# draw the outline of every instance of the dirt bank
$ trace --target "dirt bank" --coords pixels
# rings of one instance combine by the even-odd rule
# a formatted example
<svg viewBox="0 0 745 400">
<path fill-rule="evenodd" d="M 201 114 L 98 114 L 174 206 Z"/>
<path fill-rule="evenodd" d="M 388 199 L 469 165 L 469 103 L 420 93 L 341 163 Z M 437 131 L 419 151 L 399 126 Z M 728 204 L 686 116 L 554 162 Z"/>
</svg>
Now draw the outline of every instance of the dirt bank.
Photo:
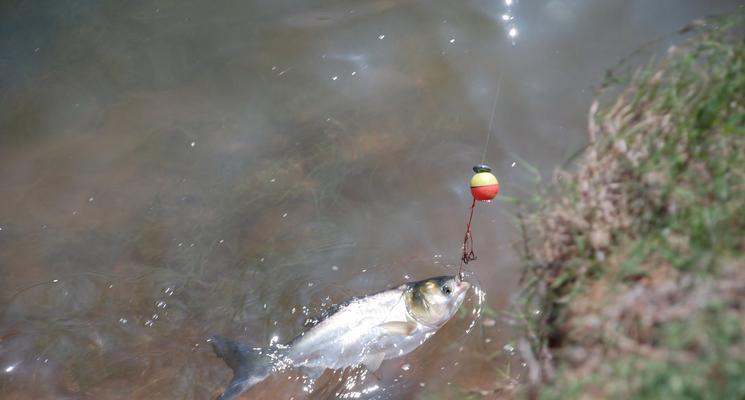
<svg viewBox="0 0 745 400">
<path fill-rule="evenodd" d="M 588 126 L 590 144 L 569 171 L 557 172 L 554 186 L 539 205 L 523 213 L 525 269 L 524 288 L 518 304 L 526 323 L 516 346 L 527 365 L 531 396 L 543 398 L 682 398 L 745 399 L 745 161 L 745 46 L 742 14 L 692 23 L 687 42 L 605 91 L 592 106 Z"/>
</svg>

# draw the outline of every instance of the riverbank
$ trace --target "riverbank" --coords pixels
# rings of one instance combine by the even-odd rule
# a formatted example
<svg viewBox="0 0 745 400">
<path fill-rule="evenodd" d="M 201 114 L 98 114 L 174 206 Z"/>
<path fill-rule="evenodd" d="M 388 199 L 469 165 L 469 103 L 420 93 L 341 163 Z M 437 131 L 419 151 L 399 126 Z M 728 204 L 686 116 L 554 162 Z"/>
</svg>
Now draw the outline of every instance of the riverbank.
<svg viewBox="0 0 745 400">
<path fill-rule="evenodd" d="M 539 204 L 520 215 L 524 232 L 524 286 L 517 303 L 524 320 L 524 333 L 515 345 L 527 366 L 530 398 L 695 398 L 732 399 L 745 397 L 745 207 L 745 46 L 742 15 L 693 23 L 687 33 L 690 37 L 682 46 L 670 48 L 666 56 L 609 87 L 592 105 L 588 126 L 590 144 L 569 171 L 557 172 L 551 192 Z"/>
</svg>

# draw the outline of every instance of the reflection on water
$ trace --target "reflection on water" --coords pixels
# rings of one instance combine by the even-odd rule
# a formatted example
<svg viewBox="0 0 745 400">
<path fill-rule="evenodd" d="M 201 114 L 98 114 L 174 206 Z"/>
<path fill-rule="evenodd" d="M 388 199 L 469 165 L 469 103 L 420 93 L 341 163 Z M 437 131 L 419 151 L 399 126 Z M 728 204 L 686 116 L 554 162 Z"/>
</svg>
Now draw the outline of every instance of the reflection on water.
<svg viewBox="0 0 745 400">
<path fill-rule="evenodd" d="M 97 398 L 212 398 L 229 379 L 229 372 L 203 341 L 216 332 L 258 345 L 290 339 L 313 312 L 330 303 L 441 272 L 458 259 L 462 227 L 469 203 L 467 185 L 471 166 L 479 160 L 499 74 L 504 77 L 487 158 L 502 183 L 502 193 L 519 196 L 532 190 L 523 160 L 547 172 L 581 146 L 590 85 L 600 82 L 603 70 L 643 43 L 673 31 L 695 17 L 732 9 L 736 1 L 673 2 L 552 0 L 548 2 L 284 1 L 160 2 L 6 2 L 0 5 L 0 260 L 0 393 L 6 399 Z M 511 353 L 503 350 L 509 327 L 491 323 L 463 336 L 469 320 L 465 314 L 408 357 L 386 362 L 375 378 L 356 371 L 326 372 L 309 398 L 326 398 L 354 393 L 364 398 L 460 397 L 462 391 L 489 392 Z M 491 308 L 504 309 L 517 279 L 510 218 L 500 202 L 477 209 L 475 268 Z M 290 375 L 272 378 L 253 391 L 257 398 L 309 397 Z"/>
</svg>

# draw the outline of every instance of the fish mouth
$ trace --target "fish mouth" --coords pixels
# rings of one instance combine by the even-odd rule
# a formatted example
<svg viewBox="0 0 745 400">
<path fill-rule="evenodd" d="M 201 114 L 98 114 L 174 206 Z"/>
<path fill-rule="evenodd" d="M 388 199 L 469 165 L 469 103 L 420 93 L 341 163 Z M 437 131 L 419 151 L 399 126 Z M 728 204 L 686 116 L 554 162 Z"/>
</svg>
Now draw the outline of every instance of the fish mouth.
<svg viewBox="0 0 745 400">
<path fill-rule="evenodd" d="M 471 286 L 471 284 L 467 282 L 463 281 L 457 281 L 457 279 L 453 288 L 456 294 L 462 294 L 466 292 Z"/>
</svg>

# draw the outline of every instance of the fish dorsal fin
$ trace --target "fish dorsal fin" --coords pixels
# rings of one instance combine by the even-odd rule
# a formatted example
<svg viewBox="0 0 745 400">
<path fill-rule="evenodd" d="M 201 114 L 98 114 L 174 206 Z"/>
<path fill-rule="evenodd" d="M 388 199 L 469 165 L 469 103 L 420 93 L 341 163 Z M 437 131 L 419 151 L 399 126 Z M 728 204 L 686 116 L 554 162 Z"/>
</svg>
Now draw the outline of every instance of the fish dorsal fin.
<svg viewBox="0 0 745 400">
<path fill-rule="evenodd" d="M 379 326 L 384 330 L 386 334 L 391 335 L 400 335 L 407 336 L 411 335 L 416 328 L 416 324 L 411 321 L 392 321 L 384 323 Z"/>
<path fill-rule="evenodd" d="M 311 367 L 302 367 L 302 371 L 303 375 L 309 379 L 314 381 L 318 379 L 325 371 L 325 368 Z"/>
<path fill-rule="evenodd" d="M 329 318 L 339 311 L 346 307 L 358 299 L 355 297 L 345 302 L 337 304 L 336 303 L 322 309 L 316 316 L 310 317 L 305 320 L 303 324 L 303 328 L 308 329 L 312 328 L 319 324 L 322 321 Z"/>
<path fill-rule="evenodd" d="M 382 353 L 377 353 L 369 354 L 365 355 L 361 363 L 371 372 L 375 372 L 380 366 L 384 358 L 385 354 L 381 352 Z"/>
</svg>

